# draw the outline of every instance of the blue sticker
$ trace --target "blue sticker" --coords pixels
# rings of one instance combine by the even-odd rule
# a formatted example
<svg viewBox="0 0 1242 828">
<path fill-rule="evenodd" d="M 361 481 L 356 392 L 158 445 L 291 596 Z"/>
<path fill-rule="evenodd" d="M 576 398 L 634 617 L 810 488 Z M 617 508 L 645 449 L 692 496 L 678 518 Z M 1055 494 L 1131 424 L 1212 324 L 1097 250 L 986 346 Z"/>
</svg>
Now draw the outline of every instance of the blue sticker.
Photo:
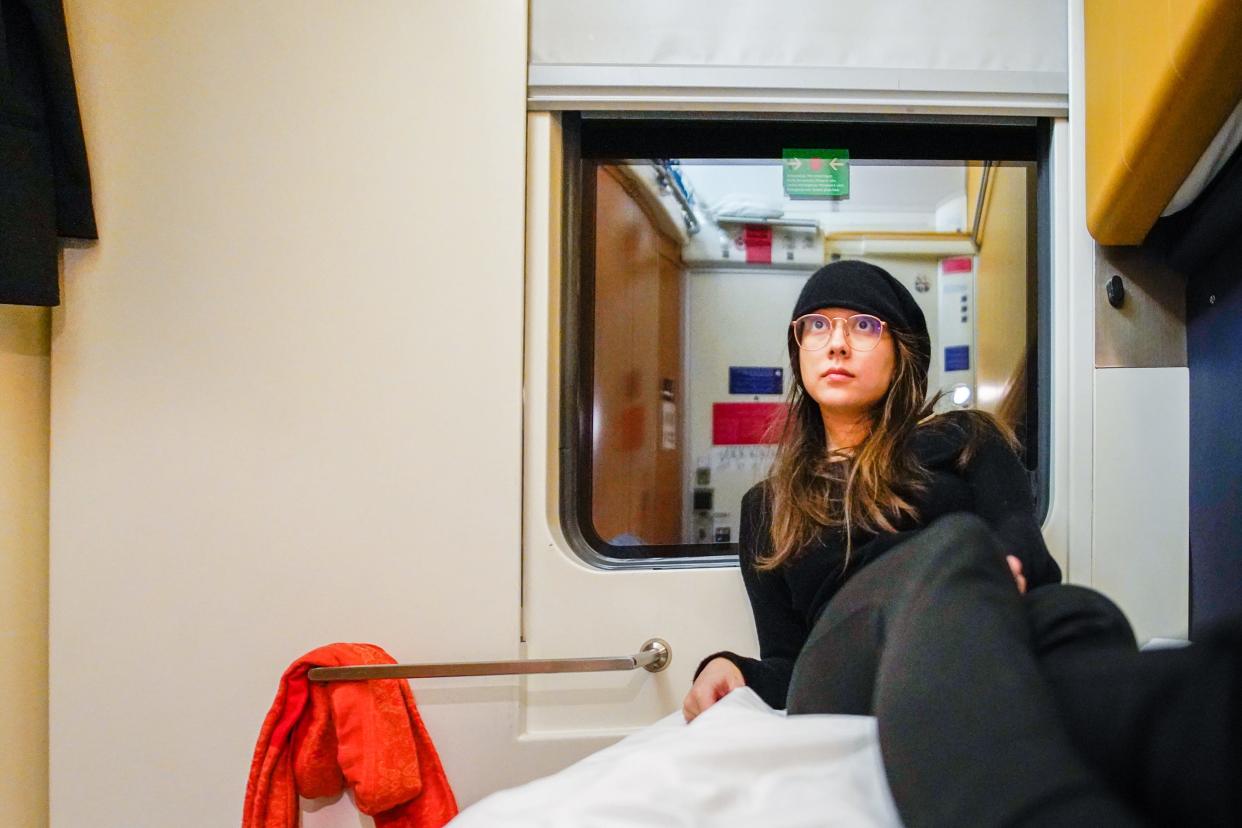
<svg viewBox="0 0 1242 828">
<path fill-rule="evenodd" d="M 783 394 L 783 368 L 777 367 L 749 367 L 729 366 L 729 394 Z"/>
<path fill-rule="evenodd" d="M 944 347 L 944 371 L 954 371 L 969 370 L 969 346 L 965 345 Z"/>
</svg>

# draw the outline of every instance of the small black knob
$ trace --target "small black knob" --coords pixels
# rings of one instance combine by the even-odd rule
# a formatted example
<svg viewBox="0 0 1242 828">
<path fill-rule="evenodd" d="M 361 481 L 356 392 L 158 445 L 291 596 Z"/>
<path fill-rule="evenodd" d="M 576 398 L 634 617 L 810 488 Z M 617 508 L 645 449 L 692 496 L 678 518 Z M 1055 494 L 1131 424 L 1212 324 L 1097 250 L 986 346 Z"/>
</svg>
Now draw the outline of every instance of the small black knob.
<svg viewBox="0 0 1242 828">
<path fill-rule="evenodd" d="M 1123 305 L 1125 297 L 1125 290 L 1123 282 L 1119 275 L 1113 275 L 1108 281 L 1105 286 L 1105 290 L 1108 301 L 1111 306 L 1115 308 L 1119 308 Z"/>
</svg>

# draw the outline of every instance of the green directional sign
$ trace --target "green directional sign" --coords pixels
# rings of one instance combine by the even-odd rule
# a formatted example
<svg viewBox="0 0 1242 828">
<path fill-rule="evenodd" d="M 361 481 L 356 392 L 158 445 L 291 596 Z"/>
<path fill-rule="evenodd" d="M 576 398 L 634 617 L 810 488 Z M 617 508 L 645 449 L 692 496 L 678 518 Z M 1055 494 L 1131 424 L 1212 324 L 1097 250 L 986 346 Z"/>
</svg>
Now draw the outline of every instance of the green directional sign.
<svg viewBox="0 0 1242 828">
<path fill-rule="evenodd" d="M 847 198 L 849 194 L 849 151 L 841 149 L 783 149 L 783 184 L 786 195 L 791 198 Z"/>
</svg>

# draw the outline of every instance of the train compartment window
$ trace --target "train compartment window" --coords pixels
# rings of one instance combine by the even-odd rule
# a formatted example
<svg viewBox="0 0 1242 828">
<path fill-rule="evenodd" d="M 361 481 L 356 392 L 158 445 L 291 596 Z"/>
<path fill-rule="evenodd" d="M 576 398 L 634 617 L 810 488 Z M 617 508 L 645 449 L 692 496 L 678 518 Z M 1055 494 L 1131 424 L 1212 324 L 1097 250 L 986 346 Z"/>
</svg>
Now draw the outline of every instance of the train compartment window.
<svg viewBox="0 0 1242 828">
<path fill-rule="evenodd" d="M 775 452 L 774 436 L 792 380 L 782 333 L 798 290 L 813 271 L 833 259 L 860 259 L 880 265 L 904 283 L 924 310 L 933 342 L 929 390 L 944 393 L 939 408 L 972 407 L 990 411 L 1009 424 L 1018 436 L 1042 516 L 1048 499 L 1048 201 L 1045 174 L 1049 127 L 1039 119 L 798 119 L 565 115 L 565 227 L 560 518 L 576 553 L 603 568 L 719 566 L 735 561 L 740 500 L 748 488 L 765 477 Z"/>
</svg>

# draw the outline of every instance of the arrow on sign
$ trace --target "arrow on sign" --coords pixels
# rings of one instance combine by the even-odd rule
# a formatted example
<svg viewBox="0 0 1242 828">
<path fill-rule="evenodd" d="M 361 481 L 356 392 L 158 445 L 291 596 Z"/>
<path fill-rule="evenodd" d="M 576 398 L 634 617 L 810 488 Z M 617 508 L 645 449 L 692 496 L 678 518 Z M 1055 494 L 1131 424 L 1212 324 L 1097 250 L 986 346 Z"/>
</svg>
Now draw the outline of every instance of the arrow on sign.
<svg viewBox="0 0 1242 828">
<path fill-rule="evenodd" d="M 835 171 L 840 169 L 845 163 L 842 159 L 834 157 L 827 162 L 830 168 Z"/>
<path fill-rule="evenodd" d="M 801 159 L 796 157 L 786 159 L 786 165 L 792 169 L 796 170 L 800 169 L 801 163 Z"/>
</svg>

